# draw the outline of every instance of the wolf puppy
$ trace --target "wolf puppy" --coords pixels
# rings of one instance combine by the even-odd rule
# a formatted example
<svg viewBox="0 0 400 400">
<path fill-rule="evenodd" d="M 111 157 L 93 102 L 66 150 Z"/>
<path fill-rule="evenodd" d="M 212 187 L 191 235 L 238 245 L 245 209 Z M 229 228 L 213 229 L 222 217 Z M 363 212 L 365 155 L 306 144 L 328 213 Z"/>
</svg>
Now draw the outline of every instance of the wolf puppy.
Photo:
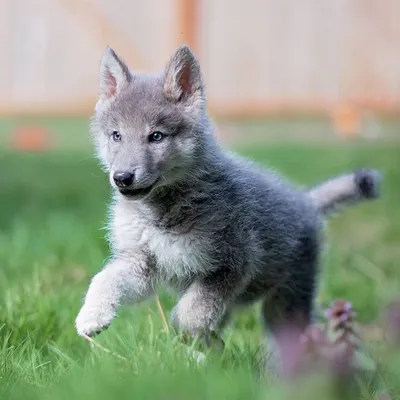
<svg viewBox="0 0 400 400">
<path fill-rule="evenodd" d="M 131 71 L 112 49 L 106 48 L 101 64 L 100 94 L 91 125 L 91 131 L 99 159 L 108 173 L 114 194 L 109 227 L 112 256 L 108 263 L 92 280 L 76 322 L 77 334 L 92 336 L 111 324 L 120 305 L 130 302 L 138 302 L 151 296 L 160 283 L 167 285 L 179 293 L 179 300 L 172 312 L 172 324 L 183 333 L 208 338 L 223 327 L 235 307 L 262 301 L 262 318 L 272 334 L 288 321 L 302 329 L 310 322 L 317 280 L 321 242 L 322 217 L 338 205 L 377 197 L 379 176 L 374 170 L 362 170 L 336 177 L 308 191 L 294 187 L 271 172 L 222 149 L 215 136 L 213 127 L 206 111 L 206 98 L 199 63 L 188 47 L 182 44 L 176 51 L 163 71 L 157 74 L 140 74 Z"/>
</svg>

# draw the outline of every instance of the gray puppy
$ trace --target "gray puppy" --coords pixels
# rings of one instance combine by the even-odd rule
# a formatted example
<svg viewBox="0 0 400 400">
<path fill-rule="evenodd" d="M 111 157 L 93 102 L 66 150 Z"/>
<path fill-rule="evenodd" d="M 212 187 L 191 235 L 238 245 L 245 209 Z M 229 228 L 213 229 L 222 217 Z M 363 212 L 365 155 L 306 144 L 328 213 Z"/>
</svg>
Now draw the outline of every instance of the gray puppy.
<svg viewBox="0 0 400 400">
<path fill-rule="evenodd" d="M 151 296 L 160 284 L 168 285 L 179 293 L 179 300 L 172 312 L 172 324 L 181 332 L 206 338 L 223 327 L 235 307 L 262 300 L 262 317 L 272 334 L 287 322 L 302 329 L 311 321 L 319 266 L 323 217 L 338 206 L 378 197 L 379 173 L 373 170 L 361 170 L 333 178 L 309 190 L 296 188 L 275 174 L 222 149 L 216 138 L 212 124 L 206 112 L 206 98 L 199 63 L 188 47 L 182 44 L 176 51 L 162 72 L 155 74 L 133 73 L 111 48 L 106 48 L 101 64 L 100 94 L 91 125 L 91 131 L 99 159 L 107 172 L 114 191 L 109 227 L 112 256 L 107 264 L 92 280 L 76 322 L 77 334 L 92 336 L 107 327 L 115 317 L 118 307 L 129 302 L 138 302 Z"/>
</svg>

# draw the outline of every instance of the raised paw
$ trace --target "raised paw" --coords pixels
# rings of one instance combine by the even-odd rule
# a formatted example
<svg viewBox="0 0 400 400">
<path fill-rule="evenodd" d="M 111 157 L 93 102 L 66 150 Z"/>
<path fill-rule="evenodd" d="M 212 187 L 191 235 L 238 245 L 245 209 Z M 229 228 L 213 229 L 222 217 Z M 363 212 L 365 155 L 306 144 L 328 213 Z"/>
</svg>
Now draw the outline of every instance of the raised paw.
<svg viewBox="0 0 400 400">
<path fill-rule="evenodd" d="M 108 308 L 99 308 L 101 307 L 91 308 L 84 306 L 79 313 L 75 321 L 75 325 L 77 332 L 80 336 L 87 336 L 92 337 L 100 333 L 104 330 L 108 328 L 115 316 L 115 310 Z"/>
</svg>

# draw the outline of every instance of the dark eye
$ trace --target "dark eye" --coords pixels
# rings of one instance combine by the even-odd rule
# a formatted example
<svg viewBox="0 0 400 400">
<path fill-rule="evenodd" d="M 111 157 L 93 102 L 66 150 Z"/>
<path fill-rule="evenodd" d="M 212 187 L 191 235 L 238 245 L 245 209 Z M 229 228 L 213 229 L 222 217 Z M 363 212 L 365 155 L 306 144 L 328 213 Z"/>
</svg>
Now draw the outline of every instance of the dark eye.
<svg viewBox="0 0 400 400">
<path fill-rule="evenodd" d="M 162 132 L 156 131 L 149 135 L 149 141 L 152 142 L 159 142 L 163 140 L 165 136 L 164 135 Z"/>
<path fill-rule="evenodd" d="M 116 142 L 122 141 L 121 140 L 121 134 L 117 131 L 113 131 L 112 136 L 113 140 Z"/>
</svg>

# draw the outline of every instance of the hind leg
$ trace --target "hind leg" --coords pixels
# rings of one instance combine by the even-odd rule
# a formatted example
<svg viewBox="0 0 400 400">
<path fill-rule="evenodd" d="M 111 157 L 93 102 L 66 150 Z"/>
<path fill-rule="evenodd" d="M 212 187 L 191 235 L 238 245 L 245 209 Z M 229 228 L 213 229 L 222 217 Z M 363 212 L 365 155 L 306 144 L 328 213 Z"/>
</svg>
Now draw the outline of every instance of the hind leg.
<svg viewBox="0 0 400 400">
<path fill-rule="evenodd" d="M 274 293 L 264 299 L 262 306 L 262 318 L 266 327 L 272 334 L 276 334 L 283 329 L 289 326 L 297 330 L 302 331 L 311 323 L 313 310 L 314 296 L 314 286 L 303 283 L 300 285 L 293 286 L 289 288 L 277 288 Z"/>
<path fill-rule="evenodd" d="M 290 357 L 296 357 L 293 353 L 295 344 L 301 334 L 308 325 L 312 322 L 313 314 L 317 268 L 316 262 L 310 261 L 301 265 L 297 265 L 296 271 L 301 272 L 291 276 L 290 280 L 287 285 L 274 288 L 267 295 L 262 304 L 262 317 L 266 330 L 270 335 L 268 342 L 268 348 L 270 355 L 268 368 L 272 367 L 273 371 L 279 373 L 283 365 L 282 363 L 288 364 L 292 361 Z"/>
</svg>

